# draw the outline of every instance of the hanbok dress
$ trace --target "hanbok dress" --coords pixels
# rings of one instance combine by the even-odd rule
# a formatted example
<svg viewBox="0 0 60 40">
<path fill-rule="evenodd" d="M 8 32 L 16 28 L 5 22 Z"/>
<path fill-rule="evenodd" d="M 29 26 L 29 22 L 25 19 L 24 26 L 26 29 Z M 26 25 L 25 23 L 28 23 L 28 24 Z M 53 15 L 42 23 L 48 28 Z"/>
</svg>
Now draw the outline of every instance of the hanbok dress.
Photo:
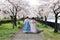
<svg viewBox="0 0 60 40">
<path fill-rule="evenodd" d="M 30 22 L 31 32 L 33 33 L 37 33 L 38 32 L 38 28 L 37 28 L 35 20 L 31 20 Z"/>
<path fill-rule="evenodd" d="M 31 32 L 30 23 L 29 24 L 29 19 L 25 19 L 24 22 L 23 32 Z"/>
</svg>

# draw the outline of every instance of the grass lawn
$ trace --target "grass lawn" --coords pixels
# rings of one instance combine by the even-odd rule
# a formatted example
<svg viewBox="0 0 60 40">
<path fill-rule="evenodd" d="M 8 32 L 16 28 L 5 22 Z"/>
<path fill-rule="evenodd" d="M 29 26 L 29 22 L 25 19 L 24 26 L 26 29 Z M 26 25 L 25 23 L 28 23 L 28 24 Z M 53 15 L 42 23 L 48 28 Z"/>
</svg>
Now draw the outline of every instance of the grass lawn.
<svg viewBox="0 0 60 40">
<path fill-rule="evenodd" d="M 37 25 L 41 30 L 45 30 L 43 31 L 44 33 L 44 37 L 45 35 L 46 40 L 60 40 L 60 33 L 54 33 L 53 30 L 55 30 L 49 27 L 48 29 L 44 24 L 37 23 Z"/>
<path fill-rule="evenodd" d="M 18 29 L 18 27 L 15 27 L 15 29 L 12 28 L 12 24 L 10 23 L 4 23 L 6 24 L 1 24 L 0 27 L 0 40 L 7 40 L 14 34 L 15 34 Z M 20 26 L 24 25 L 23 24 L 22 20 L 20 23 Z"/>
<path fill-rule="evenodd" d="M 15 29 L 12 29 L 12 24 L 11 23 L 8 23 L 0 25 L 0 40 L 7 40 L 14 34 L 15 34 L 18 29 L 18 27 L 15 27 Z M 44 30 L 43 33 L 44 31 L 44 35 L 46 39 L 47 40 L 60 40 L 60 33 L 54 33 L 52 28 L 48 28 L 43 24 L 37 22 L 37 26 L 42 30 Z M 24 26 L 23 25 L 23 21 L 20 21 L 20 27 Z M 18 25 L 17 24 L 17 26 L 18 26 Z"/>
<path fill-rule="evenodd" d="M 12 28 L 12 24 L 11 23 L 8 23 L 0 25 L 0 40 L 8 40 L 10 36 L 12 36 L 17 30 L 17 28 L 13 29 Z"/>
</svg>

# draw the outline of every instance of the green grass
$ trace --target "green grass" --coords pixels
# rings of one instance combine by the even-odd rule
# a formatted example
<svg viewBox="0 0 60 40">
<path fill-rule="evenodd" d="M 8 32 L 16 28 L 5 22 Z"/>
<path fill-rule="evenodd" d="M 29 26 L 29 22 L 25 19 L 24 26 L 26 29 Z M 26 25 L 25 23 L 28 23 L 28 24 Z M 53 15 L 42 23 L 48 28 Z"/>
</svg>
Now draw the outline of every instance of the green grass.
<svg viewBox="0 0 60 40">
<path fill-rule="evenodd" d="M 17 22 L 17 27 L 20 26 L 21 29 L 23 26 L 23 21 L 20 21 Z M 18 22 L 21 23 L 19 24 L 18 23 Z"/>
<path fill-rule="evenodd" d="M 15 26 L 15 29 L 12 28 L 12 24 L 11 23 L 8 23 L 0 25 L 0 40 L 7 40 L 14 34 L 15 34 L 18 29 L 18 24 L 16 28 Z M 60 34 L 58 33 L 54 33 L 52 28 L 45 27 L 47 26 L 43 24 L 37 22 L 37 26 L 41 29 L 39 30 L 45 30 L 43 32 L 45 33 L 43 35 L 45 36 L 46 40 L 60 40 Z M 23 21 L 20 21 L 20 27 L 23 27 Z"/>
<path fill-rule="evenodd" d="M 18 29 L 17 26 L 14 30 L 12 27 L 12 24 L 11 23 L 8 23 L 0 25 L 0 40 L 8 40 L 10 36 L 11 37 Z"/>
<path fill-rule="evenodd" d="M 44 31 L 44 35 L 46 39 L 47 40 L 60 40 L 60 33 L 56 33 L 52 32 L 55 30 L 49 27 L 47 27 L 43 24 L 41 24 L 37 22 L 37 26 L 42 30 L 44 30 L 43 33 Z"/>
<path fill-rule="evenodd" d="M 12 26 L 14 26 L 10 23 L 4 23 L 6 24 L 1 24 L 0 27 L 0 40 L 10 40 L 8 39 L 12 36 L 14 36 L 12 35 L 16 33 L 18 29 L 18 23 L 16 28 L 15 26 L 14 30 Z M 19 24 L 21 28 L 23 25 L 23 21 L 20 21 L 20 24 Z"/>
</svg>

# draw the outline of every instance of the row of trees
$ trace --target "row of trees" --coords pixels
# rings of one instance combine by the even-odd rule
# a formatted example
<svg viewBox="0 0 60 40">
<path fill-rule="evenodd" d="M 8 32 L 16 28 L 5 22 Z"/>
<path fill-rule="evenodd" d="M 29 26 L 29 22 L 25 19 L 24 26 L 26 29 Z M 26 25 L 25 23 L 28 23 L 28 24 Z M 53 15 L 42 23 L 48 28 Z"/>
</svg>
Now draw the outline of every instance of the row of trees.
<svg viewBox="0 0 60 40">
<path fill-rule="evenodd" d="M 8 13 L 9 13 L 12 21 L 13 26 L 13 30 L 15 26 L 17 26 L 16 22 L 17 20 L 17 13 L 21 11 L 22 10 L 24 10 L 24 12 L 27 12 L 25 8 L 30 6 L 27 4 L 28 3 L 23 0 L 18 0 L 16 3 L 16 0 L 15 1 L 11 0 L 7 0 L 7 1 L 9 4 L 10 5 L 3 7 L 8 9 L 4 10 L 3 8 L 3 12 L 7 14 Z M 10 8 L 8 7 L 11 6 Z M 23 14 L 23 13 L 22 12 L 22 14 Z M 24 15 L 23 16 L 24 18 Z"/>
<path fill-rule="evenodd" d="M 59 17 L 60 11 L 60 2 L 58 0 L 55 4 L 54 2 L 53 4 L 50 8 L 54 14 L 55 16 L 55 25 L 54 32 L 58 32 L 58 22 L 57 24 L 58 19 L 60 16 Z M 43 8 L 39 8 L 41 9 L 40 11 L 38 7 L 38 9 L 39 13 L 38 13 L 43 19 L 43 15 L 45 19 L 45 23 L 47 20 L 47 17 L 49 13 L 47 10 L 44 14 L 44 10 Z M 43 14 L 41 13 L 42 11 L 43 13 Z M 45 14 L 46 14 L 46 15 L 45 16 Z M 46 24 L 47 24 L 48 23 L 46 23 Z"/>
<path fill-rule="evenodd" d="M 58 26 L 57 25 L 58 17 L 60 17 L 60 16 L 57 15 L 60 13 L 60 4 L 58 0 L 57 2 L 52 4 L 54 5 L 50 8 L 52 9 L 54 14 L 55 14 L 55 27 L 54 32 L 58 32 Z M 22 7 L 21 7 L 17 5 L 16 5 L 10 1 L 8 0 L 8 2 L 14 7 L 11 9 L 10 10 L 13 15 L 11 17 L 13 21 L 13 25 L 17 26 L 16 25 L 16 20 L 17 12 L 21 11 Z M 45 12 L 44 11 L 43 7 L 40 11 L 40 6 L 38 9 L 38 13 L 41 17 L 41 19 L 43 15 L 45 19 L 45 23 L 47 21 L 47 17 L 49 13 L 48 12 L 48 11 L 44 13 L 41 12 Z M 27 5 L 26 4 L 26 6 L 27 6 Z M 14 26 L 13 27 L 14 29 Z"/>
<path fill-rule="evenodd" d="M 18 0 L 17 1 L 15 0 L 14 2 L 13 0 L 6 0 L 6 2 L 9 2 L 6 5 L 4 4 L 3 8 L 1 8 L 1 11 L 3 11 L 3 13 L 8 15 L 9 14 L 12 21 L 12 24 L 13 24 L 13 30 L 15 26 L 17 26 L 16 21 L 17 21 L 17 14 L 19 12 L 22 10 L 27 13 L 27 11 L 26 11 L 26 7 L 29 7 L 28 3 L 25 0 Z M 22 13 L 23 14 L 23 13 Z M 24 15 L 23 16 L 24 16 Z"/>
<path fill-rule="evenodd" d="M 22 10 L 23 10 L 27 13 L 29 11 L 24 9 L 28 6 L 29 7 L 31 7 L 27 4 L 29 3 L 25 3 L 20 0 L 19 3 L 15 3 L 9 0 L 7 0 L 12 6 L 13 7 L 8 9 L 10 10 L 4 11 L 4 13 L 11 13 L 13 15 L 10 15 L 13 25 L 13 30 L 15 25 L 16 27 L 17 23 L 16 25 L 17 13 Z M 53 5 L 49 8 L 52 8 L 50 9 L 54 11 L 53 12 L 55 15 L 55 27 L 54 32 L 58 32 L 58 30 L 57 21 L 58 17 L 60 17 L 60 16 L 59 16 L 58 16 L 60 12 L 60 2 L 58 1 L 57 3 L 53 3 Z M 42 7 L 43 8 L 39 7 L 38 8 L 38 12 L 35 13 L 39 14 L 37 16 L 39 15 L 41 18 L 42 20 L 44 16 L 45 19 L 45 23 L 47 21 L 47 17 L 49 13 L 49 11 L 45 9 Z M 21 2 L 21 3 L 20 4 L 20 2 Z"/>
<path fill-rule="evenodd" d="M 18 25 L 16 23 L 17 19 L 16 21 L 17 17 L 16 19 L 17 15 L 17 12 L 21 11 L 22 8 L 20 6 L 16 5 L 9 0 L 7 1 L 12 5 L 12 9 L 10 9 L 10 12 L 13 14 L 10 16 L 13 24 L 13 28 L 14 30 L 14 26 Z"/>
<path fill-rule="evenodd" d="M 59 17 L 60 11 L 60 2 L 58 0 L 56 4 L 55 2 L 54 5 L 52 9 L 54 14 L 55 14 L 55 27 L 54 32 L 58 32 L 58 24 L 57 23 L 58 19 L 60 16 Z"/>
</svg>

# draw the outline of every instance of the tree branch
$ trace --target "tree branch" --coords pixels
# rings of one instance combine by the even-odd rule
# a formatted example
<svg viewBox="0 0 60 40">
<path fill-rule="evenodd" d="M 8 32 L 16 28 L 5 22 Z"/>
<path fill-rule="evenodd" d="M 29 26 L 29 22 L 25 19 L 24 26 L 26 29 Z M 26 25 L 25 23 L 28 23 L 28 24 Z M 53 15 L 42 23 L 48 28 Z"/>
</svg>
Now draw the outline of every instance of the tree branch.
<svg viewBox="0 0 60 40">
<path fill-rule="evenodd" d="M 9 0 L 8 1 L 11 5 L 12 3 L 12 6 L 17 7 Z"/>
<path fill-rule="evenodd" d="M 60 12 L 57 12 L 57 16 L 58 15 Z"/>
<path fill-rule="evenodd" d="M 10 9 L 11 13 L 14 15 L 13 11 Z"/>
<path fill-rule="evenodd" d="M 59 15 L 58 18 L 60 17 Z"/>
<path fill-rule="evenodd" d="M 53 9 L 54 14 L 56 14 L 55 10 Z"/>
<path fill-rule="evenodd" d="M 17 10 L 17 12 L 21 11 L 22 7 L 21 9 Z"/>
<path fill-rule="evenodd" d="M 55 10 L 56 12 L 59 8 L 60 10 L 60 6 L 56 9 Z"/>
<path fill-rule="evenodd" d="M 21 11 L 22 7 L 17 6 L 17 12 Z"/>
<path fill-rule="evenodd" d="M 12 12 L 13 12 L 11 9 L 9 10 Z"/>
</svg>

